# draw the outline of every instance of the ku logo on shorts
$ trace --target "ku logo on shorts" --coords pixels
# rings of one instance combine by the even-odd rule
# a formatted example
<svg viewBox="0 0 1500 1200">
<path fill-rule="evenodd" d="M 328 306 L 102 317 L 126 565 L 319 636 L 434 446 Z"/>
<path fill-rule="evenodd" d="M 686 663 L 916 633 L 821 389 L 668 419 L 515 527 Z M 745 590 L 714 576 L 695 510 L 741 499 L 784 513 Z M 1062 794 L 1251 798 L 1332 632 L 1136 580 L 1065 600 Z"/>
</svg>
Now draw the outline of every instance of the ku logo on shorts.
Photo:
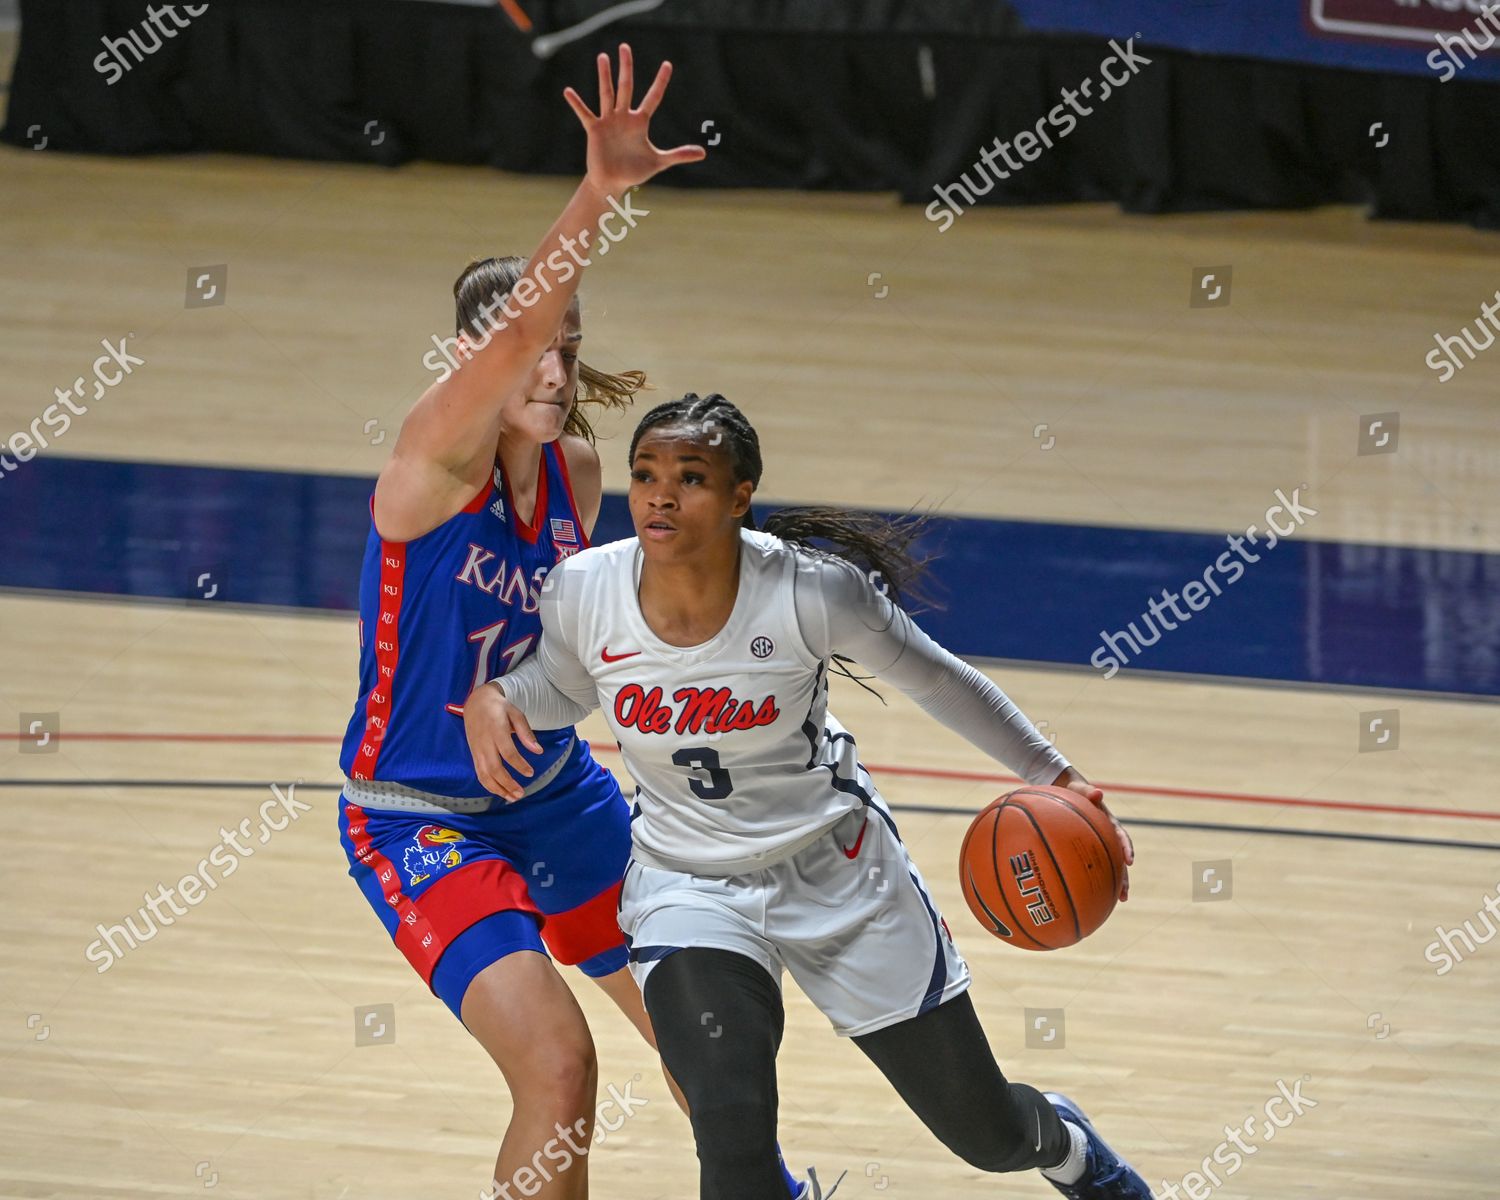
<svg viewBox="0 0 1500 1200">
<path fill-rule="evenodd" d="M 408 886 L 424 882 L 436 873 L 458 866 L 462 861 L 462 854 L 454 844 L 463 840 L 463 835 L 457 831 L 437 825 L 428 825 L 419 830 L 404 855 L 403 868 L 408 877 Z"/>
</svg>

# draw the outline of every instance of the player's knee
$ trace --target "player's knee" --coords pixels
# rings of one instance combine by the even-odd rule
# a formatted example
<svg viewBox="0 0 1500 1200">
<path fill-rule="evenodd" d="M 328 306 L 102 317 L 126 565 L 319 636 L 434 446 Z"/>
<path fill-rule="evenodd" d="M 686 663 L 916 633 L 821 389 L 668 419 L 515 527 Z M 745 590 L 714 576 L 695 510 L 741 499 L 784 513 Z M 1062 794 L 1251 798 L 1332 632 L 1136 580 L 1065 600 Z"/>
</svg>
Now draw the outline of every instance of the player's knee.
<svg viewBox="0 0 1500 1200">
<path fill-rule="evenodd" d="M 725 1159 L 741 1159 L 755 1164 L 775 1155 L 776 1133 L 774 1112 L 763 1091 L 726 1081 L 727 1086 L 704 1091 L 695 1097 L 689 1093 L 690 1118 L 701 1154 L 706 1149 Z"/>
<path fill-rule="evenodd" d="M 592 1120 L 598 1081 L 598 1068 L 593 1045 L 590 1041 L 576 1042 L 570 1041 L 538 1049 L 527 1057 L 523 1072 L 511 1071 L 513 1093 L 518 1108 L 524 1103 L 530 1111 L 538 1111 L 567 1125 L 581 1116 Z"/>
<path fill-rule="evenodd" d="M 661 1057 L 664 1073 L 676 1082 L 686 1101 L 694 1128 L 714 1126 L 719 1131 L 741 1128 L 767 1131 L 774 1141 L 774 1116 L 766 1098 L 774 1089 L 774 1074 L 764 1075 L 745 1061 L 733 1055 L 707 1060 L 683 1054 L 681 1046 L 669 1035 Z"/>
<path fill-rule="evenodd" d="M 777 1162 L 775 1135 L 754 1136 L 748 1127 L 740 1123 L 710 1124 L 707 1128 L 694 1121 L 693 1129 L 698 1158 L 707 1171 L 708 1178 L 721 1180 L 752 1176 L 765 1169 L 765 1164 Z"/>
<path fill-rule="evenodd" d="M 571 1046 L 553 1056 L 546 1073 L 558 1098 L 573 1105 L 584 1104 L 591 1110 L 598 1085 L 598 1065 L 592 1043 L 579 1046 Z"/>
</svg>

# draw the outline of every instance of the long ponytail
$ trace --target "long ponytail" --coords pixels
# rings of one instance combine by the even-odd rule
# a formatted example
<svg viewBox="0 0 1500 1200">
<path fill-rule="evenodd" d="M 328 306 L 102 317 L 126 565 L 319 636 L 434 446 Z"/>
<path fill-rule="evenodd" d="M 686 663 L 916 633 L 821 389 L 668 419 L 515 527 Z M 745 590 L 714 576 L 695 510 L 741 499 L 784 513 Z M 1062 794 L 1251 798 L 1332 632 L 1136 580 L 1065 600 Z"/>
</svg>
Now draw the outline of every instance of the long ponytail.
<svg viewBox="0 0 1500 1200">
<path fill-rule="evenodd" d="M 930 528 L 930 515 L 911 513 L 891 518 L 868 512 L 835 506 L 804 506 L 777 510 L 763 520 L 760 529 L 811 553 L 826 553 L 849 562 L 867 573 L 873 583 L 899 605 L 910 608 L 915 603 L 924 607 L 932 602 L 923 585 L 930 556 L 918 557 L 912 546 Z"/>
</svg>

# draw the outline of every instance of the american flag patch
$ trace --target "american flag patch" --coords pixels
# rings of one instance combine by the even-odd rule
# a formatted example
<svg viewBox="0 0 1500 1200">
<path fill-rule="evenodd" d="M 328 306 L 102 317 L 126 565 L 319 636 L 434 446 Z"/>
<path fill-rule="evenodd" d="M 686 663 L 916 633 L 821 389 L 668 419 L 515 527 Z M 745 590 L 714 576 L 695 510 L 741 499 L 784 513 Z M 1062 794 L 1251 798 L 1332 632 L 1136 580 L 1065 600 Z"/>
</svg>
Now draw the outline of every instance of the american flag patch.
<svg viewBox="0 0 1500 1200">
<path fill-rule="evenodd" d="M 551 529 L 554 540 L 566 542 L 578 542 L 574 523 L 570 520 L 554 518 L 551 521 Z"/>
</svg>

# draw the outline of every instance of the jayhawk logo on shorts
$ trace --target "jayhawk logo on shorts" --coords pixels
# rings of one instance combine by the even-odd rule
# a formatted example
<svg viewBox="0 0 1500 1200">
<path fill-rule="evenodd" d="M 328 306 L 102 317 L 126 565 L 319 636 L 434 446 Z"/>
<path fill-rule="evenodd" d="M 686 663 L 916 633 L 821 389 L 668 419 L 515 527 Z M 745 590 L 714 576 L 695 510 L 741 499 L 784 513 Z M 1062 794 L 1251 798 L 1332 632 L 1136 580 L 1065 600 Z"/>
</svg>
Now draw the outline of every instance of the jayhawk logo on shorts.
<svg viewBox="0 0 1500 1200">
<path fill-rule="evenodd" d="M 464 835 L 454 830 L 435 825 L 428 825 L 419 830 L 412 845 L 407 847 L 403 861 L 403 867 L 409 878 L 409 885 L 414 885 L 429 879 L 434 873 L 455 867 L 462 861 L 462 854 L 454 844 L 463 840 Z"/>
</svg>

